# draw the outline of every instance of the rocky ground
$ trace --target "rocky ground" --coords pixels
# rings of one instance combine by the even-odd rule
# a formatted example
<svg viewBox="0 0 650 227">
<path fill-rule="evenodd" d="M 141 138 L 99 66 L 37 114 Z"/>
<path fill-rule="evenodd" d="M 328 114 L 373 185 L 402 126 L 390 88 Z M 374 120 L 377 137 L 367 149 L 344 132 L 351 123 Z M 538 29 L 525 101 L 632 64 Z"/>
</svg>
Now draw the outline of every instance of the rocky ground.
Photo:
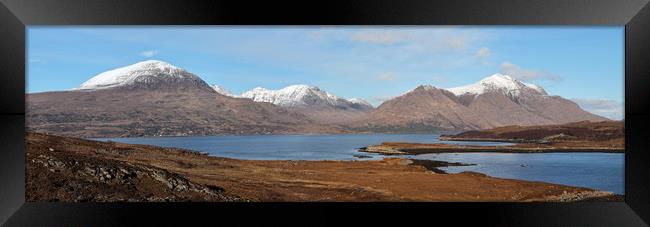
<svg viewBox="0 0 650 227">
<path fill-rule="evenodd" d="M 27 133 L 26 138 L 27 158 L 26 201 L 99 201 L 103 202 L 126 201 L 571 201 L 594 200 L 611 198 L 611 193 L 547 183 L 493 178 L 480 173 L 467 172 L 456 174 L 446 174 L 431 170 L 449 163 L 422 162 L 399 158 L 389 158 L 377 161 L 263 161 L 241 160 L 213 157 L 187 150 L 94 141 L 32 133 Z"/>
<path fill-rule="evenodd" d="M 67 150 L 59 150 L 52 147 L 29 143 L 27 157 L 26 200 L 31 201 L 53 201 L 82 202 L 86 201 L 103 202 L 127 201 L 131 202 L 148 201 L 247 201 L 235 196 L 223 195 L 223 189 L 215 186 L 198 184 L 190 181 L 184 176 L 156 167 L 144 165 L 136 165 L 123 161 L 99 158 L 88 155 L 69 154 Z M 111 152 L 100 148 L 97 152 Z M 114 150 L 113 152 L 125 152 L 118 150 Z"/>
</svg>

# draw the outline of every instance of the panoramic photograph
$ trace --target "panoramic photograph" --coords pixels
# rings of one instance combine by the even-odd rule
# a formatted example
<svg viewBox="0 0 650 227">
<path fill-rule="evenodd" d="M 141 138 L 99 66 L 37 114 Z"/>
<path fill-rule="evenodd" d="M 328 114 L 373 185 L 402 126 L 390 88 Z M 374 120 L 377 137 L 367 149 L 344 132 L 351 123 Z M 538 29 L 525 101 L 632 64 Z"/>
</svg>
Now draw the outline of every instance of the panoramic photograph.
<svg viewBox="0 0 650 227">
<path fill-rule="evenodd" d="M 25 197 L 28 202 L 491 202 L 553 202 L 624 201 L 625 157 L 624 122 L 624 26 L 182 26 L 27 26 L 25 139 L 26 157 Z"/>
</svg>

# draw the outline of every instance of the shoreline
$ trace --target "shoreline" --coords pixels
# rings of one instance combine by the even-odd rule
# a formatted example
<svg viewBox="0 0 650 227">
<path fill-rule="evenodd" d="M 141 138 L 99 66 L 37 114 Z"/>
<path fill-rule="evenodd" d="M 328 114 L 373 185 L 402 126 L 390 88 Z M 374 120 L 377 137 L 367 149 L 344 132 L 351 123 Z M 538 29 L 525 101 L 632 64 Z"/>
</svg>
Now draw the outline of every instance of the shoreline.
<svg viewBox="0 0 650 227">
<path fill-rule="evenodd" d="M 493 142 L 514 143 L 518 143 L 525 144 L 523 143 L 534 144 L 547 144 L 551 142 L 547 140 L 536 140 L 518 139 L 496 138 L 468 138 L 466 137 L 456 138 L 452 136 L 448 135 L 443 135 L 441 134 L 438 139 L 442 141 L 456 141 L 477 142 Z"/>
<path fill-rule="evenodd" d="M 404 132 L 359 132 L 337 133 L 297 133 L 275 134 L 221 134 L 199 135 L 172 135 L 150 136 L 135 136 L 113 137 L 77 137 L 81 139 L 98 140 L 122 139 L 143 138 L 172 138 L 195 137 L 209 137 L 242 136 L 314 136 L 337 135 L 443 135 L 443 133 L 451 132 L 453 131 L 441 131 L 439 132 L 424 132 L 420 133 Z M 38 132 L 33 133 L 38 133 L 52 135 L 57 135 L 53 134 Z"/>
<path fill-rule="evenodd" d="M 554 147 L 546 145 L 547 146 L 541 147 L 535 146 L 536 144 L 525 143 L 506 146 L 485 146 L 467 145 L 445 144 L 439 143 L 435 144 L 413 143 L 402 143 L 386 142 L 379 145 L 373 145 L 357 149 L 362 152 L 390 155 L 414 155 L 432 153 L 624 153 L 626 149 L 622 148 L 592 147 L 574 147 L 562 146 Z"/>
<path fill-rule="evenodd" d="M 463 164 L 434 161 L 420 161 L 401 158 L 386 158 L 380 160 L 326 161 L 301 161 L 281 160 L 275 161 L 243 160 L 210 156 L 184 149 L 165 148 L 153 146 L 103 142 L 33 133 L 26 133 L 27 158 L 26 185 L 26 200 L 31 202 L 42 201 L 64 201 L 68 202 L 91 201 L 257 201 L 579 201 L 615 196 L 612 192 L 549 183 L 497 178 L 474 172 L 451 174 L 436 173 L 433 169 L 437 167 Z"/>
</svg>

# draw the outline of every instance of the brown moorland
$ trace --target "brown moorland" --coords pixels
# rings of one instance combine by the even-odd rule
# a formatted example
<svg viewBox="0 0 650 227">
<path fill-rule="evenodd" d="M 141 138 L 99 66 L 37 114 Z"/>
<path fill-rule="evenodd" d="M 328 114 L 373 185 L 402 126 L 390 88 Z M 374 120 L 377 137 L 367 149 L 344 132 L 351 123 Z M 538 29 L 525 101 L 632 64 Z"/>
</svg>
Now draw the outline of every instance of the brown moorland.
<svg viewBox="0 0 650 227">
<path fill-rule="evenodd" d="M 242 160 L 214 157 L 188 150 L 95 141 L 33 133 L 26 133 L 27 158 L 26 199 L 31 202 L 38 201 L 222 201 L 575 201 L 611 198 L 612 193 L 547 183 L 495 178 L 478 173 L 440 174 L 430 170 L 431 166 L 400 158 L 389 158 L 382 160 L 360 161 L 264 161 Z"/>
</svg>

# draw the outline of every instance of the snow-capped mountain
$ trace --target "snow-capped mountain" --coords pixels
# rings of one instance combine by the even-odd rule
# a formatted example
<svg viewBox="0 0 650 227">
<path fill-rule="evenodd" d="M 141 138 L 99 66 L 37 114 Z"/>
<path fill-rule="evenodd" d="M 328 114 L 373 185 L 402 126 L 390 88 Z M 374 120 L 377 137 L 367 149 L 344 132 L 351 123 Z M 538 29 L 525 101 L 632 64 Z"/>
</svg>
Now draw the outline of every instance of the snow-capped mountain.
<svg viewBox="0 0 650 227">
<path fill-rule="evenodd" d="M 352 101 L 336 96 L 317 87 L 306 85 L 293 85 L 277 90 L 272 90 L 260 87 L 257 87 L 249 91 L 242 93 L 241 97 L 252 99 L 256 102 L 263 102 L 270 103 L 300 112 L 320 122 L 331 123 L 346 121 L 359 116 L 364 113 L 373 109 L 371 105 L 364 101 L 359 99 Z"/>
<path fill-rule="evenodd" d="M 346 108 L 354 104 L 371 106 L 370 104 L 360 99 L 355 99 L 353 101 L 338 97 L 315 86 L 303 85 L 292 85 L 278 90 L 272 90 L 260 87 L 257 87 L 249 91 L 242 93 L 240 97 L 248 98 L 258 102 L 266 102 L 285 107 L 300 107 L 305 106 L 309 107 L 328 106 Z"/>
<path fill-rule="evenodd" d="M 191 87 L 198 88 L 209 88 L 209 86 L 199 77 L 181 68 L 166 62 L 155 60 L 147 60 L 123 67 L 107 71 L 99 74 L 89 79 L 74 90 L 84 90 L 88 91 L 113 88 L 187 88 Z"/>
<path fill-rule="evenodd" d="M 549 96 L 542 87 L 532 84 L 522 82 L 507 75 L 495 74 L 481 80 L 476 83 L 459 87 L 443 89 L 428 85 L 422 85 L 383 103 L 361 120 L 350 126 L 379 131 L 401 132 L 406 131 L 428 131 L 437 129 L 481 129 L 512 125 L 538 125 L 559 124 L 586 120 L 593 121 L 603 121 L 608 119 L 584 111 L 576 103 L 558 96 Z"/>
<path fill-rule="evenodd" d="M 214 84 L 209 86 L 217 92 L 218 93 L 226 96 L 233 97 L 237 97 L 231 93 L 229 90 L 219 85 Z"/>
<path fill-rule="evenodd" d="M 468 95 L 480 95 L 489 92 L 498 92 L 513 97 L 517 97 L 524 92 L 531 92 L 542 95 L 547 95 L 546 91 L 539 86 L 528 83 L 524 83 L 510 76 L 497 73 L 483 79 L 476 83 L 468 85 L 445 89 L 453 93 L 457 96 Z"/>
</svg>

